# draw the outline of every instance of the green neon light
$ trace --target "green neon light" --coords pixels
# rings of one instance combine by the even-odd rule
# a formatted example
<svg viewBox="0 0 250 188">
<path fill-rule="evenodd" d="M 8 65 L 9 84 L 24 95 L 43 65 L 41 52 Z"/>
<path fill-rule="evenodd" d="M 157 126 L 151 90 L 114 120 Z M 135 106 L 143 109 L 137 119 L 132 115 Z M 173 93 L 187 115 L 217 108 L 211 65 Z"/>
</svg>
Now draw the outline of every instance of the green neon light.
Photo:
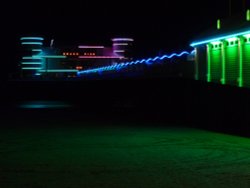
<svg viewBox="0 0 250 188">
<path fill-rule="evenodd" d="M 246 20 L 249 21 L 250 21 L 250 10 L 247 10 L 246 16 Z"/>
<path fill-rule="evenodd" d="M 243 54 L 242 43 L 242 39 L 239 39 L 239 47 L 238 45 L 239 51 L 239 87 L 243 87 Z"/>
<path fill-rule="evenodd" d="M 218 30 L 221 29 L 221 22 L 219 18 L 217 21 L 217 28 Z"/>
<path fill-rule="evenodd" d="M 42 52 L 42 49 L 32 49 L 33 52 Z"/>
<path fill-rule="evenodd" d="M 219 37 L 213 38 L 206 40 L 201 41 L 192 43 L 192 44 L 189 45 L 192 46 L 192 47 L 204 44 L 211 43 L 217 41 L 224 40 L 228 38 L 232 38 L 241 36 L 242 35 L 248 35 L 250 34 L 250 30 L 249 29 L 246 31 L 233 34 L 225 35 Z"/>
<path fill-rule="evenodd" d="M 214 48 L 213 46 L 213 49 L 211 44 L 210 46 L 210 61 L 211 59 L 210 68 L 210 78 L 211 82 L 221 83 L 222 73 L 222 66 L 221 51 L 221 47 L 219 48 Z"/>
<path fill-rule="evenodd" d="M 38 40 L 43 41 L 45 39 L 41 37 L 23 37 L 19 40 Z"/>
<path fill-rule="evenodd" d="M 22 59 L 26 60 L 30 59 L 37 60 L 42 60 L 42 58 L 40 57 L 36 57 L 30 56 L 32 57 L 23 57 Z"/>
<path fill-rule="evenodd" d="M 221 41 L 214 41 L 210 43 L 213 45 L 217 45 L 221 44 Z"/>
<path fill-rule="evenodd" d="M 226 41 L 231 42 L 237 41 L 239 39 L 237 37 L 234 37 L 226 39 Z"/>
<path fill-rule="evenodd" d="M 207 82 L 211 82 L 211 51 L 210 53 L 211 48 L 210 50 L 210 45 L 207 45 Z"/>
<path fill-rule="evenodd" d="M 199 67 L 198 63 L 199 61 L 198 57 L 197 48 L 195 48 L 195 80 L 199 80 L 199 73 L 198 75 L 199 71 Z"/>
<path fill-rule="evenodd" d="M 43 43 L 41 42 L 23 42 L 20 44 L 25 45 L 43 45 Z"/>
<path fill-rule="evenodd" d="M 22 70 L 40 70 L 42 68 L 36 67 L 23 67 Z"/>
<path fill-rule="evenodd" d="M 225 68 L 226 80 L 226 84 L 237 86 L 239 86 L 239 68 L 240 64 L 239 59 L 239 47 L 238 45 L 239 43 L 238 40 L 236 45 L 234 41 L 233 44 L 235 45 L 230 45 L 225 48 L 225 57 L 226 59 L 225 64 L 226 62 Z M 225 44 L 226 46 L 226 41 Z"/>
<path fill-rule="evenodd" d="M 41 72 L 45 73 L 43 72 L 56 73 L 71 72 L 75 73 L 79 71 L 75 69 L 69 70 L 71 69 L 58 69 L 52 70 L 54 69 L 49 69 L 47 70 L 42 70 L 38 71 Z"/>
<path fill-rule="evenodd" d="M 242 43 L 243 59 L 243 66 L 242 64 L 243 68 L 242 70 L 243 72 L 243 86 L 246 87 L 250 88 L 250 75 L 249 77 L 250 73 L 250 44 L 248 43 Z"/>
<path fill-rule="evenodd" d="M 60 56 L 62 55 L 55 56 L 57 55 L 53 56 L 48 55 L 46 56 L 31 56 L 35 58 L 37 57 L 44 58 L 55 58 L 53 59 L 62 58 L 66 58 L 66 56 Z"/>
<path fill-rule="evenodd" d="M 41 65 L 43 63 L 33 62 L 22 62 L 23 65 Z"/>
<path fill-rule="evenodd" d="M 225 47 L 224 43 L 222 43 L 222 47 L 221 52 L 222 52 L 221 56 L 222 60 L 222 75 L 221 82 L 222 84 L 226 84 L 226 62 L 225 51 Z"/>
</svg>

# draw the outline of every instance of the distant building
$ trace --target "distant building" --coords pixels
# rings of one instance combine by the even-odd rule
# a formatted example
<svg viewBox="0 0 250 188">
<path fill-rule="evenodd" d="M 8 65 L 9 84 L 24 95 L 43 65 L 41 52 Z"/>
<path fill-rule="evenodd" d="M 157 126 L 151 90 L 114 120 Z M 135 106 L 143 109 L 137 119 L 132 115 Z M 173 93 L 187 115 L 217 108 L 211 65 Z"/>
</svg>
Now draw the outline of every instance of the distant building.
<svg viewBox="0 0 250 188">
<path fill-rule="evenodd" d="M 51 41 L 50 46 L 46 47 L 44 45 L 44 37 L 21 37 L 22 52 L 23 56 L 20 63 L 21 71 L 21 77 L 25 78 L 48 77 L 77 77 L 77 72 L 101 66 L 116 64 L 122 61 L 128 60 L 132 59 L 131 51 L 134 40 L 130 38 L 112 38 L 112 47 L 99 46 L 87 45 L 71 46 L 53 47 L 53 40 Z"/>
<path fill-rule="evenodd" d="M 237 16 L 228 20 L 217 21 L 217 30 L 216 27 L 199 37 L 201 38 L 190 45 L 195 48 L 195 79 L 200 80 L 222 84 L 227 84 L 235 86 L 244 87 L 250 87 L 250 11 L 248 10 L 246 14 L 246 17 L 242 15 Z"/>
</svg>

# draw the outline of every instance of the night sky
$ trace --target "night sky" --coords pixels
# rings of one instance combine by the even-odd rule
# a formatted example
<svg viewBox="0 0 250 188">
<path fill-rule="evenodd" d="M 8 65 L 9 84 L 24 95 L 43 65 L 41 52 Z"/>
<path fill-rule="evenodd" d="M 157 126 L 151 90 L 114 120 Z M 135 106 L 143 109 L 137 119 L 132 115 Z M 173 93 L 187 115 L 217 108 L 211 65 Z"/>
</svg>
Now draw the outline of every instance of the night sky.
<svg viewBox="0 0 250 188">
<path fill-rule="evenodd" d="M 55 45 L 67 45 L 90 44 L 111 45 L 110 38 L 118 36 L 126 36 L 135 38 L 135 57 L 150 57 L 156 55 L 160 52 L 167 53 L 189 49 L 189 43 L 200 33 L 211 27 L 216 27 L 216 18 L 226 18 L 228 15 L 228 0 L 204 0 L 200 1 L 194 0 L 185 1 L 171 0 L 137 1 L 133 0 L 119 1 L 107 1 L 87 0 L 77 1 L 73 0 L 67 1 L 58 1 L 52 0 L 50 1 L 8 1 L 1 6 L 1 10 L 3 40 L 2 51 L 5 55 L 4 59 L 5 65 L 8 71 L 16 66 L 18 55 L 18 40 L 21 36 L 34 34 L 43 36 L 47 39 L 55 39 Z M 233 13 L 241 12 L 241 2 L 238 0 L 233 0 Z"/>
</svg>

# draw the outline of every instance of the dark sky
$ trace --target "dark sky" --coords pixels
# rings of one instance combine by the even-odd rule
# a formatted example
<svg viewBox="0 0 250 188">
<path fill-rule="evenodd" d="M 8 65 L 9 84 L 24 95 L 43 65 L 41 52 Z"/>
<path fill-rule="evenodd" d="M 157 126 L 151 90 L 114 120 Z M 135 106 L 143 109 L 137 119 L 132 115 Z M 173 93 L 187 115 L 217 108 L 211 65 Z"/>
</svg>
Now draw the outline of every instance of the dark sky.
<svg viewBox="0 0 250 188">
<path fill-rule="evenodd" d="M 3 41 L 6 42 L 5 47 L 8 65 L 10 67 L 15 66 L 14 59 L 18 53 L 18 38 L 23 35 L 36 34 L 41 35 L 49 39 L 54 38 L 56 45 L 100 44 L 111 45 L 110 38 L 118 36 L 126 36 L 133 37 L 135 41 L 136 56 L 153 56 L 160 51 L 163 53 L 186 49 L 188 48 L 188 44 L 199 34 L 210 27 L 216 27 L 216 18 L 224 18 L 228 16 L 228 4 L 229 0 L 190 0 L 186 1 L 182 0 L 166 0 L 136 1 L 137 0 L 115 1 L 87 0 L 77 1 L 73 0 L 63 1 L 49 0 L 51 1 L 40 1 L 35 0 L 31 1 L 8 1 L 1 7 L 2 31 L 4 35 Z M 240 0 L 233 0 L 233 12 L 238 12 L 241 8 L 241 4 Z"/>
</svg>

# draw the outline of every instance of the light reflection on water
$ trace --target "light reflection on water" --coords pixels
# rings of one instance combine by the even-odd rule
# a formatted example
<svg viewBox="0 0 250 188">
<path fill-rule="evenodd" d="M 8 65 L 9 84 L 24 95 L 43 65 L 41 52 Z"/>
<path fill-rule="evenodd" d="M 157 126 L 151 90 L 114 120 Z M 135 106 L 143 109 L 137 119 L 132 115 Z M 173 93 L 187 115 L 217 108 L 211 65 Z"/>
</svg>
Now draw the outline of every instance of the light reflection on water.
<svg viewBox="0 0 250 188">
<path fill-rule="evenodd" d="M 18 107 L 24 109 L 54 109 L 69 108 L 73 106 L 65 102 L 61 101 L 46 101 L 40 100 L 42 101 L 26 101 L 21 103 Z"/>
</svg>

